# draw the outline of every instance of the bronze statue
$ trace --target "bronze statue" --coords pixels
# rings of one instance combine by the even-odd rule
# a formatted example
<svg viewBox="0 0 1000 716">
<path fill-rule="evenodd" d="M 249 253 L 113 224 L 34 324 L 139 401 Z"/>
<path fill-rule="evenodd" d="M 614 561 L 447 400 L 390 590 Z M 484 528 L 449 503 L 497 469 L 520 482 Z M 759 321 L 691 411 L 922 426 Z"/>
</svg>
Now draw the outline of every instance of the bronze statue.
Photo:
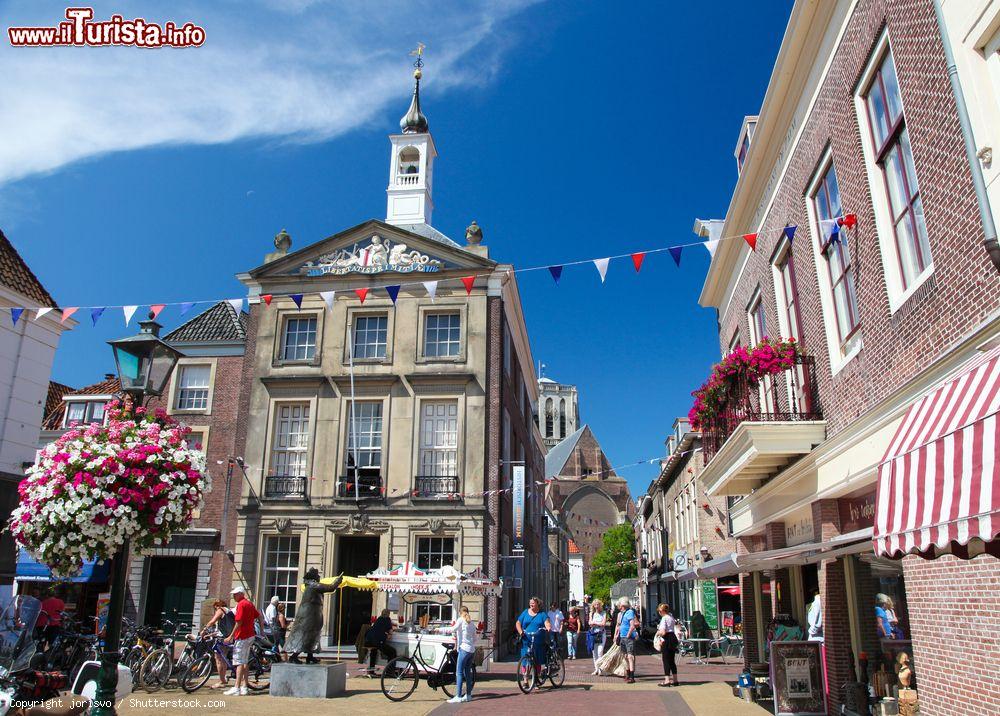
<svg viewBox="0 0 1000 716">
<path fill-rule="evenodd" d="M 323 625 L 323 594 L 338 590 L 342 577 L 337 577 L 329 584 L 322 583 L 319 571 L 315 568 L 310 568 L 305 575 L 304 592 L 296 610 L 295 617 L 286 639 L 286 649 L 289 654 L 289 662 L 299 664 L 299 653 L 306 652 L 306 663 L 319 663 L 313 655 L 319 646 L 319 638 Z"/>
</svg>

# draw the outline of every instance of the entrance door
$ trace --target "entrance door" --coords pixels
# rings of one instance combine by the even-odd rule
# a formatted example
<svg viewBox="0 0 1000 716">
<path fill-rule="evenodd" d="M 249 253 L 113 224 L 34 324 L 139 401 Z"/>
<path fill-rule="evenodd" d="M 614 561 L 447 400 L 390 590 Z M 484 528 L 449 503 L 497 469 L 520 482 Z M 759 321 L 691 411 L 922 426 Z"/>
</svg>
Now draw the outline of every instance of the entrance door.
<svg viewBox="0 0 1000 716">
<path fill-rule="evenodd" d="M 175 623 L 192 623 L 198 567 L 198 557 L 163 557 L 150 557 L 145 599 L 144 622 L 149 625 L 160 626 L 165 618 Z"/>
<path fill-rule="evenodd" d="M 341 645 L 353 645 L 362 626 L 370 623 L 373 603 L 373 593 L 356 589 L 343 589 L 338 592 L 343 601 L 342 605 L 334 605 L 335 610 L 331 622 L 331 636 L 337 640 L 336 620 L 340 617 L 341 621 L 339 632 Z M 379 560 L 379 537 L 350 536 L 338 538 L 336 573 L 351 576 L 362 576 L 377 569 Z"/>
</svg>

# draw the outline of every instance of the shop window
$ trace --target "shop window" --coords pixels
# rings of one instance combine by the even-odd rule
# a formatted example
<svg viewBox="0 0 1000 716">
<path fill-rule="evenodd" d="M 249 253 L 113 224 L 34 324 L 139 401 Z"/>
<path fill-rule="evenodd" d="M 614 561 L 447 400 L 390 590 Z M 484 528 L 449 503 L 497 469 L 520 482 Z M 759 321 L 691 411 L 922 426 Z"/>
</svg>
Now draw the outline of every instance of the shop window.
<svg viewBox="0 0 1000 716">
<path fill-rule="evenodd" d="M 419 623 L 420 618 L 426 614 L 430 622 L 446 623 L 449 624 L 454 621 L 453 612 L 453 607 L 452 603 L 440 604 L 433 602 L 418 602 L 414 604 L 414 621 Z"/>
</svg>

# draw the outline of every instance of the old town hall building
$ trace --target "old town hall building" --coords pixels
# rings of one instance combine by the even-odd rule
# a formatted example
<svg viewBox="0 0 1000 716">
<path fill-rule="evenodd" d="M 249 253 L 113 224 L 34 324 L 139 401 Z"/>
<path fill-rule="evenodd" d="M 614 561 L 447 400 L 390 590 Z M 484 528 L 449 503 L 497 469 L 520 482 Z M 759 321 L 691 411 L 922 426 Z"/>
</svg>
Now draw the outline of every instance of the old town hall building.
<svg viewBox="0 0 1000 716">
<path fill-rule="evenodd" d="M 461 245 L 431 226 L 435 144 L 420 106 L 418 66 L 411 106 L 401 121 L 401 133 L 390 136 L 391 151 L 386 218 L 372 219 L 294 251 L 290 235 L 280 232 L 263 264 L 238 276 L 248 289 L 250 311 L 246 349 L 249 410 L 244 457 L 247 475 L 239 516 L 235 563 L 263 604 L 277 594 L 293 617 L 303 573 L 314 566 L 325 575 L 357 575 L 409 561 L 424 569 L 452 565 L 462 573 L 480 569 L 491 577 L 506 576 L 503 597 L 464 601 L 491 631 L 506 628 L 540 578 L 543 454 L 542 439 L 535 420 L 538 387 L 513 267 L 493 260 L 474 221 Z M 428 612 L 433 620 L 451 618 L 451 604 L 387 602 L 383 595 L 344 589 L 342 606 L 329 599 L 323 646 L 351 643 L 373 612 L 387 606 L 409 618 Z M 513 482 L 517 465 L 525 467 L 523 526 L 514 524 Z"/>
</svg>

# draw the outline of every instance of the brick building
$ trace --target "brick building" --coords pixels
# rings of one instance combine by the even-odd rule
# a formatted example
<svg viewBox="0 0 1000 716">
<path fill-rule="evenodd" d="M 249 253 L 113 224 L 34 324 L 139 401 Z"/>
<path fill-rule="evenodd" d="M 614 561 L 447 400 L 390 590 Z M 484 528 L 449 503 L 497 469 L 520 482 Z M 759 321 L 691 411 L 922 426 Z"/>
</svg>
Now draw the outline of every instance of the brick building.
<svg viewBox="0 0 1000 716">
<path fill-rule="evenodd" d="M 639 501 L 635 520 L 638 551 L 647 555 L 645 568 L 640 563 L 640 580 L 646 587 L 645 610 L 653 615 L 658 604 L 665 602 L 671 605 L 675 618 L 687 621 L 695 610 L 701 611 L 713 630 L 731 631 L 741 611 L 736 577 L 702 578 L 698 569 L 705 563 L 733 551 L 736 542 L 731 538 L 728 517 L 728 497 L 708 497 L 700 478 L 704 463 L 700 434 L 692 429 L 686 417 L 674 421 L 672 433 L 665 442 L 667 458 L 661 462 L 660 472 Z"/>
<path fill-rule="evenodd" d="M 546 499 L 551 505 L 552 512 L 563 525 L 582 556 L 584 581 L 588 578 L 592 559 L 602 545 L 604 532 L 611 526 L 632 521 L 635 514 L 635 504 L 631 497 L 626 481 L 616 474 L 589 426 L 585 425 L 552 448 L 545 457 Z"/>
<path fill-rule="evenodd" d="M 163 618 L 197 624 L 204 615 L 204 602 L 228 595 L 234 580 L 233 565 L 226 553 L 234 548 L 243 474 L 235 464 L 230 467 L 230 459 L 242 456 L 245 443 L 247 404 L 245 353 L 249 315 L 238 312 L 227 302 L 220 302 L 162 337 L 182 354 L 163 396 L 150 402 L 150 407 L 163 407 L 177 420 L 192 428 L 191 440 L 205 451 L 207 470 L 213 481 L 202 510 L 188 530 L 173 537 L 170 543 L 147 556 L 131 559 L 127 613 L 141 623 L 159 624 Z M 103 422 L 105 405 L 121 393 L 117 377 L 109 373 L 103 380 L 77 390 L 54 384 L 50 387 L 50 407 L 44 421 L 40 444 L 44 445 L 58 437 L 73 422 Z M 106 571 L 85 571 L 86 576 L 106 580 Z M 90 601 L 80 607 L 89 610 Z"/>
<path fill-rule="evenodd" d="M 747 663 L 766 660 L 768 630 L 780 621 L 804 625 L 816 592 L 822 609 L 829 713 L 853 706 L 840 686 L 853 680 L 865 652 L 873 668 L 905 651 L 912 654 L 924 714 L 997 713 L 1000 701 L 992 674 L 1000 669 L 1000 651 L 988 643 L 973 648 L 962 630 L 992 635 L 1000 609 L 994 524 L 997 506 L 983 485 L 1000 486 L 980 460 L 995 438 L 992 399 L 997 381 L 989 371 L 1000 328 L 1000 281 L 981 238 L 990 235 L 996 185 L 977 198 L 974 181 L 983 171 L 998 126 L 975 118 L 995 116 L 997 99 L 987 73 L 997 71 L 994 45 L 1000 3 L 979 2 L 972 34 L 952 25 L 943 32 L 931 0 L 861 0 L 857 2 L 795 2 L 759 117 L 747 117 L 736 152 L 739 177 L 701 295 L 701 304 L 718 310 L 720 352 L 756 347 L 767 337 L 797 338 L 803 355 L 791 369 L 733 390 L 717 419 L 702 427 L 706 465 L 701 476 L 709 495 L 735 498 L 729 513 L 738 548 L 699 567 L 703 577 L 740 574 Z M 960 100 L 951 87 L 943 40 L 952 34 L 971 40 L 973 48 L 963 48 L 959 67 L 980 145 L 960 121 Z M 949 397 L 974 384 L 983 398 L 960 404 L 969 410 L 945 412 Z M 969 466 L 943 460 L 955 449 L 955 435 L 962 435 Z M 885 597 L 893 599 L 899 629 L 886 637 Z M 948 1 L 951 19 L 959 23 L 964 5 Z"/>
</svg>

